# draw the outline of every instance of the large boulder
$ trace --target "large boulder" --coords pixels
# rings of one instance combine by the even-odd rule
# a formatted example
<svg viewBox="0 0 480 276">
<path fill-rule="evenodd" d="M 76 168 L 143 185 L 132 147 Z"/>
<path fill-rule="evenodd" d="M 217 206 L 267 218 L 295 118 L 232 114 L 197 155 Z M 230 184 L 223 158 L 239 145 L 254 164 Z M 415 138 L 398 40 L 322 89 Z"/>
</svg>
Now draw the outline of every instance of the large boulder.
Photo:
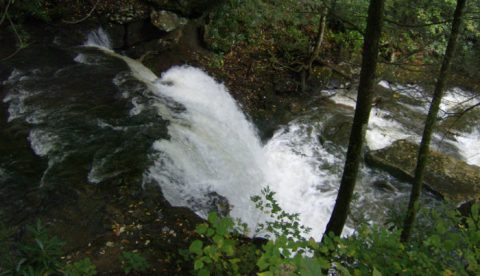
<svg viewBox="0 0 480 276">
<path fill-rule="evenodd" d="M 446 199 L 450 200 L 456 203 L 460 203 L 480 198 L 480 167 L 470 165 L 465 162 L 442 153 L 434 151 L 430 151 L 429 163 L 427 163 L 424 181 L 426 188 Z M 382 169 L 396 177 L 407 181 L 412 182 L 417 159 L 418 145 L 405 140 L 399 140 L 388 147 L 378 150 L 367 152 L 365 159 L 368 165 Z"/>
<path fill-rule="evenodd" d="M 167 11 L 161 10 L 163 11 L 157 11 L 153 10 L 150 15 L 151 21 L 151 23 L 155 26 L 160 30 L 166 32 L 170 32 L 183 26 L 188 23 L 187 19 L 178 16 L 174 13 Z"/>
</svg>

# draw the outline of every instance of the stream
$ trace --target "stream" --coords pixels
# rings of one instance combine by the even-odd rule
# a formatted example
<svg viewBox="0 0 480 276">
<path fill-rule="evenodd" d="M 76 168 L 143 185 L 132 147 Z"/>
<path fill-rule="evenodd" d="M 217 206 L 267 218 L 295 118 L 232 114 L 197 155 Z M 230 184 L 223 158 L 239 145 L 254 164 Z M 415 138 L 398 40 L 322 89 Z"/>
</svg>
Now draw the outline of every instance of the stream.
<svg viewBox="0 0 480 276">
<path fill-rule="evenodd" d="M 309 105 L 304 112 L 285 125 L 280 126 L 269 140 L 262 142 L 255 127 L 228 92 L 228 88 L 200 69 L 185 65 L 171 68 L 158 77 L 140 63 L 110 50 L 108 36 L 100 29 L 89 34 L 83 47 L 67 48 L 54 44 L 28 50 L 23 61 L 4 79 L 2 99 L 5 109 L 0 142 L 0 195 L 6 212 L 17 210 L 20 217 L 31 205 L 23 191 L 37 192 L 44 189 L 63 191 L 80 183 L 98 185 L 127 179 L 139 185 L 154 184 L 160 186 L 164 196 L 173 206 L 187 206 L 203 217 L 224 197 L 231 206 L 231 215 L 247 223 L 252 230 L 267 217 L 256 209 L 250 198 L 268 186 L 276 193 L 276 198 L 283 209 L 292 213 L 299 213 L 301 223 L 313 229 L 311 235 L 317 239 L 321 238 L 335 201 L 342 171 L 355 99 L 355 89 L 340 88 L 322 91 L 311 100 L 326 98 L 321 103 Z M 373 108 L 367 135 L 367 148 L 381 149 L 402 138 L 419 142 L 422 123 L 427 111 L 429 96 L 421 86 L 379 81 L 381 102 Z M 405 204 L 410 185 L 395 179 L 385 172 L 362 165 L 351 215 L 343 234 L 351 234 L 360 221 L 383 223 L 388 210 Z M 449 119 L 442 120 L 440 128 L 434 138 L 433 147 L 480 167 L 480 132 L 478 110 L 465 115 L 460 124 L 452 125 Z M 480 102 L 475 93 L 456 88 L 447 91 L 440 116 L 446 117 L 451 113 Z M 387 181 L 394 189 L 382 189 L 373 184 Z M 431 201 L 436 197 L 427 193 L 424 200 Z"/>
</svg>

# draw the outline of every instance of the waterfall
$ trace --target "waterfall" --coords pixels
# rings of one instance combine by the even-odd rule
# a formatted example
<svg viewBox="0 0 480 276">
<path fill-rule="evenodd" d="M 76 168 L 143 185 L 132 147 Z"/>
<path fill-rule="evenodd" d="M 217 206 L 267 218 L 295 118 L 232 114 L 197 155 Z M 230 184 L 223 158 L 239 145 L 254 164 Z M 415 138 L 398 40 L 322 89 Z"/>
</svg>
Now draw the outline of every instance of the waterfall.
<svg viewBox="0 0 480 276">
<path fill-rule="evenodd" d="M 232 207 L 230 215 L 243 221 L 253 230 L 257 224 L 264 221 L 266 217 L 257 210 L 251 200 L 251 196 L 260 195 L 262 188 L 269 186 L 275 193 L 281 207 L 292 213 L 299 213 L 301 222 L 313 229 L 312 236 L 320 238 L 330 215 L 336 195 L 336 185 L 339 175 L 321 168 L 326 164 L 343 162 L 340 158 L 326 152 L 318 142 L 318 128 L 295 122 L 279 130 L 266 145 L 262 145 L 255 127 L 246 117 L 225 86 L 212 78 L 202 70 L 189 66 L 176 66 L 163 73 L 159 79 L 150 70 L 137 61 L 118 54 L 105 47 L 105 38 L 97 39 L 103 44 L 93 45 L 90 36 L 86 46 L 95 47 L 126 62 L 137 79 L 145 83 L 156 99 L 155 104 L 159 117 L 169 121 L 168 132 L 170 140 L 157 140 L 152 146 L 151 158 L 154 163 L 145 174 L 145 181 L 153 181 L 161 186 L 163 194 L 172 205 L 190 207 L 200 215 L 206 217 L 213 194 L 226 198 Z M 100 37 L 103 32 L 99 32 L 94 38 Z"/>
<path fill-rule="evenodd" d="M 281 207 L 289 213 L 299 213 L 300 223 L 312 229 L 311 235 L 317 239 L 321 238 L 335 201 L 343 167 L 346 148 L 344 140 L 355 102 L 354 89 L 324 91 L 314 96 L 330 95 L 330 101 L 306 110 L 292 121 L 280 127 L 265 144 L 259 140 L 255 126 L 248 120 L 225 86 L 200 69 L 189 66 L 179 66 L 169 69 L 159 77 L 139 62 L 114 52 L 107 35 L 101 28 L 90 34 L 72 63 L 70 54 L 64 55 L 58 64 L 33 64 L 33 68 L 17 68 L 3 84 L 6 92 L 3 102 L 8 106 L 8 122 L 12 129 L 27 127 L 30 149 L 48 163 L 40 182 L 41 186 L 55 187 L 64 183 L 83 183 L 87 181 L 93 185 L 132 179 L 133 183 L 152 183 L 160 186 L 166 199 L 174 206 L 186 206 L 204 218 L 210 210 L 225 206 L 226 200 L 232 207 L 230 214 L 246 222 L 252 230 L 267 217 L 254 207 L 251 196 L 259 195 L 264 187 L 270 187 Z M 428 97 L 421 87 L 412 85 L 403 86 L 382 81 L 382 97 L 390 99 L 373 108 L 367 133 L 367 144 L 370 149 L 379 149 L 387 146 L 397 139 L 417 140 Z M 356 198 L 351 207 L 352 212 L 344 234 L 351 234 L 355 222 L 362 221 L 382 223 L 390 207 L 395 208 L 407 198 L 410 186 L 381 171 L 369 168 L 362 165 L 355 190 Z M 480 165 L 479 142 L 478 113 L 466 114 L 466 123 L 446 137 L 434 137 L 433 145 L 443 142 L 447 143 L 451 151 L 471 164 Z M 447 113 L 471 106 L 476 94 L 459 89 L 447 91 L 443 107 Z M 375 187 L 375 183 L 391 183 L 396 189 L 386 191 Z M 16 162 L 16 155 L 12 153 L 11 162 Z M 0 171 L 2 175 L 11 175 L 9 171 Z"/>
<path fill-rule="evenodd" d="M 85 46 L 89 46 L 100 47 L 108 49 L 112 49 L 112 44 L 106 32 L 101 27 L 96 30 L 91 32 L 87 35 L 87 39 L 85 43 L 84 44 Z"/>
</svg>

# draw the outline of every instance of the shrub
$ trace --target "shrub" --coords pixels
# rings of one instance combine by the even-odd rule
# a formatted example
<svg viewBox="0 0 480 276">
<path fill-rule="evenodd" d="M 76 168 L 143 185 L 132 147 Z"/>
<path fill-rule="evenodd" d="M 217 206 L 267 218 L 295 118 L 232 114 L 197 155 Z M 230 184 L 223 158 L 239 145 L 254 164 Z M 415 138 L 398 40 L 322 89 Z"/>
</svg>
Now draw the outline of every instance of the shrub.
<svg viewBox="0 0 480 276">
<path fill-rule="evenodd" d="M 130 252 L 126 251 L 121 253 L 120 259 L 122 267 L 125 273 L 125 274 L 129 274 L 131 272 L 145 272 L 149 267 L 150 266 L 146 259 L 140 254 L 136 252 Z"/>
<path fill-rule="evenodd" d="M 391 224 L 385 226 L 362 224 L 353 235 L 346 238 L 331 236 L 325 236 L 321 242 L 305 238 L 309 230 L 298 223 L 298 214 L 289 214 L 282 210 L 274 198 L 274 193 L 265 188 L 260 196 L 252 198 L 259 209 L 271 215 L 273 220 L 268 222 L 261 228 L 263 233 L 268 233 L 272 239 L 268 241 L 255 253 L 256 268 L 241 274 L 259 273 L 256 275 L 287 275 L 291 274 L 310 275 L 333 274 L 337 272 L 342 275 L 409 275 L 413 274 L 426 275 L 477 275 L 480 271 L 480 204 L 475 204 L 469 217 L 463 217 L 449 205 L 443 204 L 432 209 L 424 208 L 420 216 L 421 220 L 417 224 L 415 231 L 419 233 L 407 244 L 400 243 L 400 229 Z M 194 269 L 199 275 L 222 274 L 239 274 L 239 265 L 245 262 L 238 254 L 239 236 L 232 235 L 234 224 L 232 218 L 218 218 L 217 214 L 211 213 L 207 222 L 199 225 L 196 232 L 204 236 L 204 240 L 195 240 L 189 247 L 190 258 L 194 263 Z"/>
</svg>

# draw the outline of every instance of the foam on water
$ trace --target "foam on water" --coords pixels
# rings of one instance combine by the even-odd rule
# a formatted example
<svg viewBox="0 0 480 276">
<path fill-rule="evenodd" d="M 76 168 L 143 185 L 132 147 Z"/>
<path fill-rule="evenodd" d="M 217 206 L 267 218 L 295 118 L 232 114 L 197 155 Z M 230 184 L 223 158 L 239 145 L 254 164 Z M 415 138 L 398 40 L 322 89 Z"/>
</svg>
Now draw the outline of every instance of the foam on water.
<svg viewBox="0 0 480 276">
<path fill-rule="evenodd" d="M 480 103 L 480 97 L 469 91 L 463 90 L 455 86 L 454 88 L 447 90 L 443 98 L 441 103 L 440 108 L 446 114 L 454 112 L 458 112 L 469 107 Z"/>
<path fill-rule="evenodd" d="M 168 139 L 160 138 L 153 143 L 148 157 L 152 164 L 145 172 L 144 181 L 158 183 L 162 188 L 164 196 L 172 205 L 189 207 L 204 217 L 211 208 L 210 195 L 214 192 L 227 199 L 232 206 L 231 215 L 241 219 L 254 229 L 257 224 L 265 220 L 265 216 L 256 209 L 250 198 L 261 193 L 262 188 L 269 186 L 275 193 L 280 206 L 289 212 L 299 213 L 301 222 L 312 229 L 312 237 L 321 238 L 335 201 L 344 160 L 344 150 L 339 147 L 329 148 L 319 141 L 322 125 L 311 121 L 294 120 L 274 133 L 273 137 L 263 146 L 255 130 L 224 85 L 216 81 L 201 70 L 188 66 L 172 67 L 159 78 L 139 62 L 113 52 L 105 32 L 100 29 L 88 36 L 85 46 L 97 48 L 107 54 L 124 60 L 131 70 L 130 74 L 120 73 L 111 81 L 118 87 L 123 99 L 130 100 L 131 106 L 126 116 L 133 119 L 141 118 L 145 109 L 154 107 L 159 119 L 168 121 Z M 389 111 L 373 108 L 366 137 L 369 148 L 376 149 L 387 146 L 395 140 L 407 138 L 412 135 L 399 122 L 395 121 Z M 91 183 L 99 183 L 123 172 L 108 169 L 116 166 L 125 150 L 119 146 L 94 155 L 87 177 Z M 45 171 L 44 176 L 59 158 L 67 153 L 55 154 L 63 148 L 57 134 L 34 128 L 29 135 L 30 144 L 37 155 L 49 157 L 49 168 Z M 114 120 L 108 121 L 97 119 L 92 122 L 99 130 L 117 133 L 132 132 L 130 126 Z M 359 185 L 360 199 L 377 206 L 381 200 L 369 185 Z M 351 107 L 355 106 L 355 99 L 346 94 L 337 94 L 332 97 L 335 102 Z M 21 89 L 6 98 L 10 107 L 22 102 Z M 362 167 L 360 179 L 362 183 L 371 183 L 372 170 Z M 140 88 L 128 82 L 131 75 L 144 84 Z M 23 114 L 21 103 L 11 114 Z M 459 143 L 470 146 L 474 142 L 458 139 Z M 392 193 L 391 200 L 398 199 L 400 193 Z M 352 233 L 352 228 L 346 228 L 344 234 Z M 12 74 L 12 78 L 18 78 L 20 74 Z M 374 178 L 386 178 L 377 174 Z M 149 93 L 148 97 L 139 93 Z M 79 57 L 78 62 L 86 61 Z"/>
<path fill-rule="evenodd" d="M 300 123 L 295 121 L 278 131 L 266 145 L 262 146 L 254 127 L 246 118 L 225 87 L 199 69 L 187 66 L 173 67 L 159 78 L 137 61 L 107 51 L 107 53 L 122 59 L 130 66 L 133 75 L 145 84 L 157 98 L 154 104 L 160 117 L 169 121 L 168 131 L 170 140 L 157 140 L 153 145 L 154 153 L 150 154 L 154 163 L 147 172 L 145 181 L 153 181 L 160 184 L 164 195 L 171 204 L 178 206 L 188 206 L 204 217 L 211 208 L 209 195 L 213 192 L 227 198 L 232 207 L 230 215 L 241 219 L 254 229 L 256 225 L 266 219 L 254 206 L 249 197 L 260 194 L 262 188 L 268 186 L 276 193 L 280 206 L 290 212 L 300 214 L 301 222 L 314 230 L 310 233 L 318 240 L 322 235 L 335 201 L 343 160 L 331 152 L 326 151 L 318 141 L 319 127 Z M 388 114 L 377 109 L 378 121 L 385 120 Z M 392 126 L 391 122 L 377 123 L 376 125 Z M 351 106 L 352 99 L 347 97 L 344 102 Z M 352 228 L 346 227 L 344 234 L 352 233 Z M 365 195 L 374 203 L 379 200 Z M 399 137 L 387 141 L 391 142 Z"/>
<path fill-rule="evenodd" d="M 480 101 L 480 97 L 469 91 L 467 91 L 457 87 L 453 87 L 445 92 L 440 105 L 440 116 L 444 116 L 450 113 L 464 109 L 479 103 Z M 420 113 L 427 114 L 432 98 L 424 89 L 418 85 L 408 84 L 407 85 L 393 84 L 383 80 L 378 83 L 378 84 L 383 87 L 404 95 L 408 96 L 409 98 L 418 100 L 421 104 L 416 106 L 403 103 L 400 104 Z"/>
<path fill-rule="evenodd" d="M 473 165 L 480 166 L 480 128 L 476 127 L 472 132 L 468 133 L 462 133 L 456 136 L 456 140 L 455 144 L 463 158 L 467 163 Z"/>
<path fill-rule="evenodd" d="M 401 124 L 393 119 L 393 116 L 387 111 L 377 108 L 372 108 L 370 115 L 368 128 L 366 135 L 366 142 L 369 148 L 373 150 L 381 149 L 390 145 L 397 140 L 404 139 L 417 136 L 415 134 L 408 130 Z M 337 104 L 350 107 L 354 109 L 356 104 L 356 97 L 348 94 L 346 91 L 340 90 L 334 96 L 329 99 L 333 100 Z"/>
<path fill-rule="evenodd" d="M 389 112 L 382 110 L 378 108 L 372 108 L 370 116 L 369 121 L 368 129 L 366 135 L 366 141 L 369 149 L 374 150 L 380 149 L 386 147 L 390 145 L 394 142 L 398 140 L 405 139 L 417 136 L 414 134 L 407 130 L 398 122 L 394 120 Z"/>
<path fill-rule="evenodd" d="M 157 79 L 152 72 L 136 61 L 113 53 L 107 52 L 124 60 L 130 67 L 134 76 L 145 84 L 157 98 L 153 104 L 157 109 L 159 116 L 170 121 L 168 128 L 170 140 L 159 140 L 154 143 L 152 156 L 153 164 L 146 173 L 145 181 L 153 181 L 160 184 L 164 195 L 170 203 L 176 206 L 188 206 L 204 217 L 211 208 L 209 195 L 213 192 L 227 198 L 232 207 L 230 214 L 245 222 L 253 229 L 266 218 L 255 207 L 250 197 L 260 194 L 262 188 L 268 186 L 276 193 L 281 207 L 290 212 L 300 213 L 301 222 L 314 229 L 312 235 L 318 239 L 322 235 L 336 197 L 336 185 L 339 179 L 339 174 L 332 174 L 332 167 L 337 167 L 341 160 L 324 150 L 318 141 L 318 130 L 310 126 L 294 123 L 278 131 L 266 145 L 262 145 L 254 127 L 247 119 L 225 87 L 199 69 L 187 66 L 173 67 Z M 93 169 L 89 175 L 90 181 L 95 182 L 97 173 Z M 344 233 L 351 233 L 352 229 L 348 227 Z"/>
<path fill-rule="evenodd" d="M 104 47 L 102 48 L 112 49 L 112 44 L 107 34 L 104 30 L 104 29 L 100 27 L 96 30 L 91 32 L 87 35 L 87 39 L 84 45 L 89 46 Z"/>
<path fill-rule="evenodd" d="M 267 177 L 267 183 L 277 194 L 277 198 L 282 208 L 291 213 L 300 213 L 300 223 L 312 228 L 311 235 L 317 239 L 322 236 L 334 205 L 337 194 L 340 172 L 332 168 L 340 168 L 343 161 L 339 158 L 322 147 L 318 140 L 319 134 L 319 126 L 315 126 L 292 122 L 287 127 L 277 131 L 270 141 L 264 146 L 263 151 L 267 160 L 267 169 L 265 173 Z M 344 234 L 349 234 L 354 231 L 349 227 L 345 227 Z"/>
<path fill-rule="evenodd" d="M 158 108 L 160 116 L 172 118 L 168 129 L 171 139 L 158 141 L 154 143 L 155 155 L 155 164 L 150 170 L 150 177 L 161 183 L 164 193 L 169 201 L 182 205 L 187 205 L 193 201 L 201 208 L 200 213 L 204 212 L 208 199 L 204 196 L 212 191 L 226 197 L 233 206 L 232 215 L 243 219 L 252 226 L 255 224 L 255 209 L 250 200 L 250 196 L 258 194 L 265 180 L 264 170 L 265 160 L 259 140 L 253 127 L 247 120 L 223 85 L 218 83 L 199 69 L 185 66 L 173 68 L 164 73 L 156 83 L 156 88 L 153 92 L 163 96 L 167 96 L 183 106 L 185 110 L 177 113 L 171 110 L 166 114 L 164 108 Z"/>
</svg>

